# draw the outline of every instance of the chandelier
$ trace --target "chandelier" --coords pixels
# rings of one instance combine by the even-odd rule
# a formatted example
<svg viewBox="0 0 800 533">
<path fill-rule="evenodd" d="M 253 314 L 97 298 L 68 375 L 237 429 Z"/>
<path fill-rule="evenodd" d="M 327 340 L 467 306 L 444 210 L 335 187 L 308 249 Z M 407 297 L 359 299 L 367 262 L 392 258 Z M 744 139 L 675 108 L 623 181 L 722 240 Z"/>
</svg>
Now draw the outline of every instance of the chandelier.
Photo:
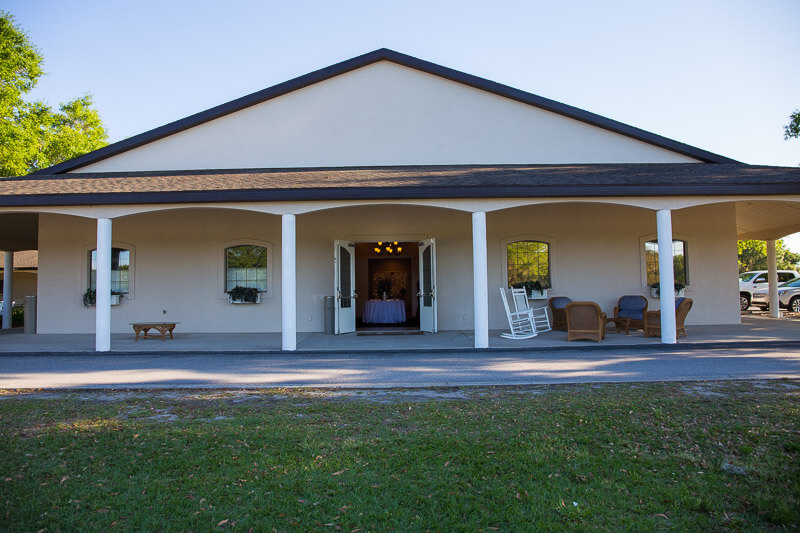
<svg viewBox="0 0 800 533">
<path fill-rule="evenodd" d="M 390 242 L 386 242 L 380 241 L 373 247 L 373 251 L 378 255 L 396 255 L 401 253 L 403 249 L 402 246 L 398 245 L 398 241 Z"/>
</svg>

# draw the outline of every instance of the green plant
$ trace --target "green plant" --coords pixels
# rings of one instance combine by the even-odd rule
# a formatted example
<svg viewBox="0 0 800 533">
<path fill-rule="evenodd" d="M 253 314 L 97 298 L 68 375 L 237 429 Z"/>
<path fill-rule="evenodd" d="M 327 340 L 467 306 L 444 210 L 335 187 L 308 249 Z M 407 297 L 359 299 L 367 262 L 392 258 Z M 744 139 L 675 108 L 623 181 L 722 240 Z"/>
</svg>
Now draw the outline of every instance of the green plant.
<svg viewBox="0 0 800 533">
<path fill-rule="evenodd" d="M 11 312 L 12 320 L 12 327 L 22 327 L 24 324 L 24 309 L 21 307 L 13 307 Z"/>
<path fill-rule="evenodd" d="M 675 281 L 674 284 L 674 289 L 676 292 L 682 290 L 686 288 L 686 285 L 679 281 Z M 658 282 L 654 282 L 649 285 L 650 288 L 658 290 L 660 289 L 660 283 Z"/>
<path fill-rule="evenodd" d="M 87 307 L 92 306 L 96 304 L 96 290 L 90 288 L 83 294 L 83 304 Z"/>
<path fill-rule="evenodd" d="M 542 293 L 545 288 L 537 279 L 532 281 L 528 281 L 515 283 L 511 286 L 514 288 L 524 288 L 528 294 L 532 294 L 534 292 Z"/>
<path fill-rule="evenodd" d="M 228 293 L 231 300 L 246 303 L 257 303 L 259 292 L 257 288 L 251 287 L 243 287 L 238 285 L 231 289 Z"/>
</svg>

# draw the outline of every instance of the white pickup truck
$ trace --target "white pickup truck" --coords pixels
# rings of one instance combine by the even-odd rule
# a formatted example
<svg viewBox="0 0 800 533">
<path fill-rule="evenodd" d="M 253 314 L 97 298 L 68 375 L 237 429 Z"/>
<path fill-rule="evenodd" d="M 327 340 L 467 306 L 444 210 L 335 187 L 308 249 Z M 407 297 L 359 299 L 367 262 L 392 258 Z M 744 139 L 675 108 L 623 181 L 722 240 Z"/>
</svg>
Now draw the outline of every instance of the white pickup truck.
<svg viewBox="0 0 800 533">
<path fill-rule="evenodd" d="M 758 290 L 768 288 L 768 284 L 767 271 L 763 270 L 759 271 L 750 271 L 739 274 L 740 298 L 740 308 L 743 312 L 750 307 L 752 300 L 752 295 Z M 789 270 L 778 270 L 778 284 L 800 277 L 800 272 Z"/>
</svg>

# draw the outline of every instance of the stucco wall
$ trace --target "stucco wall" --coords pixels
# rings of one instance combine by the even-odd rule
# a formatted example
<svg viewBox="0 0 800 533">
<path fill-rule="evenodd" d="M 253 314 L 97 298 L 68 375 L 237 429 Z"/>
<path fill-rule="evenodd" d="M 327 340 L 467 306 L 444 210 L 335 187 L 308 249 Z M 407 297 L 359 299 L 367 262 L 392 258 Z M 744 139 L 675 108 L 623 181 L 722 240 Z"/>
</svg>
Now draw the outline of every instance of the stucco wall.
<svg viewBox="0 0 800 533">
<path fill-rule="evenodd" d="M 182 332 L 221 332 L 280 331 L 280 219 L 276 216 L 230 210 L 195 209 L 166 211 L 120 218 L 113 221 L 113 242 L 133 249 L 133 293 L 112 309 L 112 332 L 129 332 L 129 322 L 148 320 L 179 320 Z M 610 205 L 572 203 L 532 206 L 487 213 L 488 229 L 490 328 L 499 329 L 507 327 L 497 289 L 505 283 L 503 243 L 516 238 L 537 238 L 552 241 L 553 294 L 596 301 L 609 314 L 621 294 L 650 294 L 645 284 L 641 241 L 656 237 L 655 213 L 649 210 Z M 473 329 L 471 216 L 467 213 L 437 208 L 406 206 L 366 206 L 314 212 L 297 217 L 297 301 L 298 331 L 323 331 L 323 297 L 333 293 L 333 240 L 340 239 L 362 242 L 381 240 L 415 241 L 430 237 L 437 238 L 438 321 L 440 330 Z M 689 296 L 695 303 L 687 324 L 739 323 L 734 205 L 722 204 L 673 211 L 674 236 L 688 241 Z M 80 301 L 87 284 L 87 251 L 95 246 L 95 221 L 59 215 L 40 215 L 39 298 L 39 333 L 94 332 L 94 308 L 85 309 Z M 224 246 L 240 242 L 267 243 L 270 247 L 270 293 L 257 305 L 228 305 L 222 286 Z"/>
<path fill-rule="evenodd" d="M 383 61 L 262 103 L 82 168 L 76 172 L 241 168 L 446 164 L 623 163 L 697 162 L 691 158 L 553 113 L 412 69 Z"/>
<path fill-rule="evenodd" d="M 15 271 L 13 274 L 13 300 L 16 300 L 17 305 L 21 305 L 24 301 L 25 296 L 35 296 L 37 293 L 37 273 L 34 271 Z M 1 283 L 4 277 L 2 269 L 0 269 L 0 281 Z M 2 300 L 2 289 L 0 286 L 0 300 Z"/>
</svg>

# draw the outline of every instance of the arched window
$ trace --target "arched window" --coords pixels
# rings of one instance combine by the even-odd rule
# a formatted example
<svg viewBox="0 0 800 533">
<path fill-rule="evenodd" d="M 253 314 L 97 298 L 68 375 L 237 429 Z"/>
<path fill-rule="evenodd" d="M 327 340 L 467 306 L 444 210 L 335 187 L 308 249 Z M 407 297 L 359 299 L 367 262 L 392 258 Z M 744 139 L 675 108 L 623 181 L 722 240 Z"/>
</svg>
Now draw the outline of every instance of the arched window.
<svg viewBox="0 0 800 533">
<path fill-rule="evenodd" d="M 261 246 L 251 245 L 240 245 L 225 248 L 226 276 L 226 293 L 238 286 L 255 288 L 262 292 L 267 292 L 267 249 Z"/>
<path fill-rule="evenodd" d="M 121 248 L 111 248 L 111 290 L 112 294 L 128 294 L 130 286 L 130 269 L 131 255 L 130 250 Z M 89 269 L 89 289 L 96 290 L 97 254 L 97 250 L 90 250 Z"/>
<path fill-rule="evenodd" d="M 675 283 L 688 287 L 687 260 L 687 242 L 680 240 L 673 240 L 672 245 L 672 252 Z M 646 284 L 650 286 L 660 283 L 659 272 L 658 245 L 657 241 L 646 241 L 645 247 Z"/>
<path fill-rule="evenodd" d="M 538 281 L 544 289 L 551 288 L 550 265 L 550 244 L 546 242 L 525 240 L 507 243 L 507 267 L 508 287 L 520 283 Z"/>
</svg>

